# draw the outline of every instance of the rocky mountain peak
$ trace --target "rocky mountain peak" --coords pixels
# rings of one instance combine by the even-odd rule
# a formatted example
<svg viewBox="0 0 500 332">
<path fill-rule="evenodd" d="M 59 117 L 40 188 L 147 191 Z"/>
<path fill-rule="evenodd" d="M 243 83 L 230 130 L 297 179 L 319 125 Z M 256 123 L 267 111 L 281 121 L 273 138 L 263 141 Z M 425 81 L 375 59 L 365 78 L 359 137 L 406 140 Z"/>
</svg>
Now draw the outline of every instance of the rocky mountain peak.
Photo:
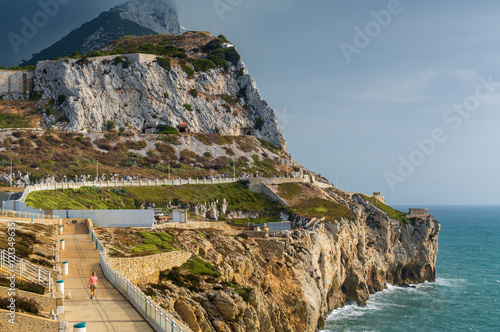
<svg viewBox="0 0 500 332">
<path fill-rule="evenodd" d="M 180 27 L 177 19 L 176 8 L 171 0 L 132 0 L 116 7 L 111 11 L 116 11 L 120 13 L 120 17 L 124 20 L 128 20 L 136 23 L 141 26 L 152 30 L 161 34 L 165 33 L 176 34 L 180 34 Z"/>
</svg>

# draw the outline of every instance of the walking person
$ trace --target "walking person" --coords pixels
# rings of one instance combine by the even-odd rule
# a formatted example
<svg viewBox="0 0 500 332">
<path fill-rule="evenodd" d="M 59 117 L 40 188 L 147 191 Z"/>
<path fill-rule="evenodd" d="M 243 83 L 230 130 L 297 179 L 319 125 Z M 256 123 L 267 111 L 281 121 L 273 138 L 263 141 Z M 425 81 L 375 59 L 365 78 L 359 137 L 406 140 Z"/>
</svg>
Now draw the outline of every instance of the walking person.
<svg viewBox="0 0 500 332">
<path fill-rule="evenodd" d="M 96 272 L 92 272 L 92 274 L 89 279 L 88 287 L 90 288 L 90 294 L 91 292 L 90 299 L 95 299 L 95 294 L 97 286 L 98 279 L 96 275 Z"/>
</svg>

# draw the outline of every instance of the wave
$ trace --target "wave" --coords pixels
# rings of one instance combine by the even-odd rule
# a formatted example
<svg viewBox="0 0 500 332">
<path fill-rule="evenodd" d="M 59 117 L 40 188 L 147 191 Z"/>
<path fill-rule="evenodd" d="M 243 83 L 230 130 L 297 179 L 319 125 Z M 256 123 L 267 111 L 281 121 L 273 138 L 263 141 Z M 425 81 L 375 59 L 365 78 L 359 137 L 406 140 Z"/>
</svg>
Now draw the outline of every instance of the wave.
<svg viewBox="0 0 500 332">
<path fill-rule="evenodd" d="M 400 307 L 401 305 L 395 303 L 394 299 L 398 297 L 398 293 L 404 296 L 411 294 L 421 294 L 423 295 L 434 289 L 442 287 L 456 287 L 466 284 L 468 281 L 462 278 L 446 278 L 438 277 L 435 282 L 426 282 L 419 284 L 410 285 L 410 287 L 403 287 L 390 284 L 387 284 L 387 289 L 384 290 L 371 295 L 365 306 L 361 307 L 354 302 L 350 303 L 343 307 L 338 308 L 332 311 L 328 316 L 326 320 L 329 321 L 336 321 L 347 320 L 360 317 L 372 311 L 382 310 L 390 308 Z"/>
</svg>

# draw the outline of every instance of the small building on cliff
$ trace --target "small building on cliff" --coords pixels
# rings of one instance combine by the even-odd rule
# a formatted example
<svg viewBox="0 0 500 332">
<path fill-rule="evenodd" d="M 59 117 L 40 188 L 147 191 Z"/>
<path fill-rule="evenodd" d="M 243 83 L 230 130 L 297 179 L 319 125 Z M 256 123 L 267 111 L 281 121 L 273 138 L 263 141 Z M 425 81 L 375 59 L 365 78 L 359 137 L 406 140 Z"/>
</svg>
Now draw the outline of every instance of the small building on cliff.
<svg viewBox="0 0 500 332">
<path fill-rule="evenodd" d="M 180 134 L 181 133 L 189 133 L 190 131 L 188 124 L 185 122 L 181 122 L 177 127 L 177 128 Z"/>
</svg>

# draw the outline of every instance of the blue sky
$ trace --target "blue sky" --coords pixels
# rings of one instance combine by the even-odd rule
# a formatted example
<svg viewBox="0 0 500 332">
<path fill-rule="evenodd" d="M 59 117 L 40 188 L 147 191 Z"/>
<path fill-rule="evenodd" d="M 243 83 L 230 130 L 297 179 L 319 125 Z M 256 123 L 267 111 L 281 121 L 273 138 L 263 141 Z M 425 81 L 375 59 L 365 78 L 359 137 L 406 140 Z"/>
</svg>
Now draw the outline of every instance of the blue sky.
<svg viewBox="0 0 500 332">
<path fill-rule="evenodd" d="M 288 150 L 295 159 L 310 169 L 321 173 L 341 189 L 367 193 L 380 190 L 389 204 L 498 204 L 500 181 L 498 144 L 500 140 L 500 92 L 499 47 L 498 15 L 500 3 L 489 1 L 474 3 L 467 1 L 378 1 L 264 0 L 178 0 L 177 4 L 181 25 L 191 30 L 211 30 L 214 35 L 222 33 L 235 44 L 258 84 L 262 95 L 276 111 L 288 142 Z M 61 6 L 61 11 L 16 55 L 6 40 L 6 33 L 19 27 L 23 15 L 30 17 L 40 9 L 34 0 L 32 6 L 12 4 L 4 5 L 0 27 L 1 63 L 11 65 L 52 43 L 74 28 L 122 1 L 101 1 L 91 0 L 84 3 L 71 1 Z M 356 47 L 356 52 L 346 57 L 340 46 Z"/>
</svg>

